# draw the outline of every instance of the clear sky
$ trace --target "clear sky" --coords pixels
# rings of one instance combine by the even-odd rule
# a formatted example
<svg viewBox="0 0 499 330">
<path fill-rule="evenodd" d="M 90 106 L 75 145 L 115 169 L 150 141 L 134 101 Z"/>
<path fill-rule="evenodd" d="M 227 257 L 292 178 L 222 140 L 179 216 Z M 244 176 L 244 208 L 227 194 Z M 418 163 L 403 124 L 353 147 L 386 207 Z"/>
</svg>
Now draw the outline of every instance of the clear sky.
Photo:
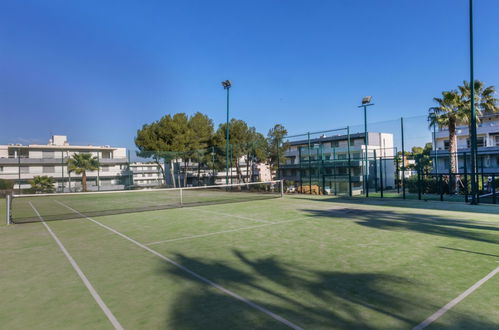
<svg viewBox="0 0 499 330">
<path fill-rule="evenodd" d="M 283 123 L 291 134 L 362 123 L 362 113 L 357 107 L 363 95 L 372 95 L 375 106 L 370 109 L 370 122 L 424 114 L 441 91 L 454 88 L 469 76 L 468 57 L 468 0 L 306 0 L 198 1 L 182 0 L 134 1 L 0 0 L 0 144 L 46 142 L 51 134 L 69 135 L 70 143 L 103 144 L 132 147 L 136 129 L 169 113 L 202 111 L 214 119 L 217 125 L 225 119 L 225 94 L 220 82 L 226 79 L 233 80 L 231 116 L 245 120 L 264 134 L 276 123 Z M 476 78 L 499 87 L 499 0 L 475 0 Z"/>
</svg>

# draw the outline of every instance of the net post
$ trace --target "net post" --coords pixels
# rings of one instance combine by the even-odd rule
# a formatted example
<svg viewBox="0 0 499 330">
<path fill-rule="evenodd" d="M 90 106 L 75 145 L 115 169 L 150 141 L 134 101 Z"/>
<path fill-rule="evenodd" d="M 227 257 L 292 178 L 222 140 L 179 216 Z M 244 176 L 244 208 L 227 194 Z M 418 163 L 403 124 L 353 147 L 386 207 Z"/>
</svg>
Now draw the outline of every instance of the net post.
<svg viewBox="0 0 499 330">
<path fill-rule="evenodd" d="M 183 189 L 181 188 L 179 188 L 180 200 L 180 207 L 184 206 L 183 205 Z"/>
<path fill-rule="evenodd" d="M 283 181 L 285 181 L 281 179 L 280 182 L 280 191 L 281 199 L 284 195 L 284 188 Z"/>
<path fill-rule="evenodd" d="M 6 224 L 9 225 L 11 224 L 11 196 L 12 195 L 8 194 L 6 196 Z"/>
</svg>

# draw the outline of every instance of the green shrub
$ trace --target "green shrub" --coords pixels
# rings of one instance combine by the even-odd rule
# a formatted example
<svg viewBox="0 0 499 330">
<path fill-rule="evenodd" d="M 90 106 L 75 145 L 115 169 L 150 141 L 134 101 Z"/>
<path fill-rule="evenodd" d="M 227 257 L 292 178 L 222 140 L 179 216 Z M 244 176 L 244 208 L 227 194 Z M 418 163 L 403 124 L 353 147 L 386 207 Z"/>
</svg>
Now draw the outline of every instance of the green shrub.
<svg viewBox="0 0 499 330">
<path fill-rule="evenodd" d="M 0 179 L 0 190 L 9 190 L 13 189 L 14 185 L 14 181 L 10 180 Z"/>
</svg>

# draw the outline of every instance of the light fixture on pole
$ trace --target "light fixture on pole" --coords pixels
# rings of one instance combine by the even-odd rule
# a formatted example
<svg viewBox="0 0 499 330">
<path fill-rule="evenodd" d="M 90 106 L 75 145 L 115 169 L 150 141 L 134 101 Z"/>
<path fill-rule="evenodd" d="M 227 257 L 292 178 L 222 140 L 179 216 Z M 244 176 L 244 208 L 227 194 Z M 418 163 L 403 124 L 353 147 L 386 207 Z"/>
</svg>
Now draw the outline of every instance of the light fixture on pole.
<svg viewBox="0 0 499 330">
<path fill-rule="evenodd" d="M 369 194 L 368 189 L 369 189 L 368 184 L 368 174 L 369 176 L 368 167 L 368 144 L 369 144 L 367 128 L 367 107 L 370 106 L 375 105 L 370 101 L 372 100 L 372 96 L 366 96 L 362 98 L 362 104 L 357 107 L 362 108 L 363 108 L 364 112 L 364 133 L 365 155 L 365 166 L 364 187 L 366 198 Z"/>
<path fill-rule="evenodd" d="M 229 91 L 232 85 L 231 86 L 231 81 L 227 80 L 226 80 L 221 83 L 224 89 L 227 90 L 226 113 L 226 184 L 228 184 L 228 175 L 229 169 L 228 171 L 229 157 Z"/>
</svg>

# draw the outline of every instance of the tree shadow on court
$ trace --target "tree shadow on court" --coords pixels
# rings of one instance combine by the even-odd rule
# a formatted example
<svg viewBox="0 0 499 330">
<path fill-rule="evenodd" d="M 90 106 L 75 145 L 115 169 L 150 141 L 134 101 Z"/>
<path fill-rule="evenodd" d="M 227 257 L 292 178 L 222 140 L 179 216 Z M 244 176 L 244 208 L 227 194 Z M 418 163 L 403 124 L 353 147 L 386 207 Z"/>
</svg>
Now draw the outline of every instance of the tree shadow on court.
<svg viewBox="0 0 499 330">
<path fill-rule="evenodd" d="M 409 199 L 404 200 L 399 198 L 376 198 L 354 197 L 346 197 L 316 198 L 303 195 L 302 196 L 294 195 L 293 199 L 327 203 L 345 204 L 344 203 L 354 204 L 371 205 L 389 207 L 436 210 L 447 211 L 454 211 L 470 213 L 482 213 L 490 215 L 499 214 L 499 205 L 489 204 L 470 205 L 465 203 L 457 202 L 450 202 L 432 201 Z"/>
<path fill-rule="evenodd" d="M 275 257 L 251 259 L 238 250 L 233 250 L 234 254 L 241 263 L 237 262 L 237 268 L 225 262 L 217 260 L 201 260 L 178 254 L 173 257 L 176 262 L 212 281 L 250 300 L 254 303 L 304 328 L 320 328 L 369 329 L 377 327 L 366 311 L 372 311 L 377 317 L 381 314 L 400 326 L 409 328 L 421 321 L 408 313 L 421 305 L 421 298 L 416 304 L 406 292 L 402 294 L 390 289 L 402 285 L 419 285 L 399 277 L 378 273 L 353 273 L 315 270 L 282 263 Z M 194 289 L 185 290 L 180 294 L 176 304 L 169 312 L 170 323 L 168 327 L 182 329 L 197 329 L 226 328 L 277 329 L 284 325 L 258 310 L 224 293 L 182 269 L 167 266 L 160 270 L 168 276 L 176 276 L 181 281 L 189 280 L 196 284 Z"/>
<path fill-rule="evenodd" d="M 232 250 L 237 262 L 230 263 L 213 259 L 198 259 L 179 254 L 172 258 L 184 267 L 202 276 L 214 284 L 219 285 L 282 317 L 300 327 L 305 328 L 367 329 L 386 328 L 412 328 L 442 306 L 442 302 L 436 303 L 425 301 L 421 296 L 415 297 L 408 293 L 407 286 L 424 289 L 424 285 L 412 280 L 380 273 L 354 273 L 308 269 L 304 267 L 280 262 L 277 257 L 251 258 L 238 250 Z M 167 265 L 159 270 L 168 277 L 175 276 L 180 282 L 189 281 L 195 285 L 179 293 L 174 307 L 167 311 L 169 322 L 165 327 L 177 329 L 279 329 L 288 327 L 262 312 L 246 304 L 179 268 Z M 491 322 L 468 315 L 459 315 L 441 324 L 443 328 L 461 328 L 490 329 L 497 325 Z"/>
<path fill-rule="evenodd" d="M 439 248 L 454 251 L 468 253 L 473 254 L 495 258 L 499 258 L 499 255 L 487 253 L 475 251 L 468 250 L 456 248 L 447 247 L 439 246 Z"/>
<path fill-rule="evenodd" d="M 402 230 L 413 231 L 428 234 L 479 241 L 488 243 L 499 244 L 499 226 L 487 225 L 483 223 L 475 223 L 471 221 L 457 220 L 440 216 L 404 212 L 404 213 L 395 212 L 388 210 L 371 210 L 344 207 L 327 210 L 315 209 L 301 209 L 311 216 L 332 219 L 339 219 L 352 221 L 360 225 L 385 230 Z"/>
</svg>

